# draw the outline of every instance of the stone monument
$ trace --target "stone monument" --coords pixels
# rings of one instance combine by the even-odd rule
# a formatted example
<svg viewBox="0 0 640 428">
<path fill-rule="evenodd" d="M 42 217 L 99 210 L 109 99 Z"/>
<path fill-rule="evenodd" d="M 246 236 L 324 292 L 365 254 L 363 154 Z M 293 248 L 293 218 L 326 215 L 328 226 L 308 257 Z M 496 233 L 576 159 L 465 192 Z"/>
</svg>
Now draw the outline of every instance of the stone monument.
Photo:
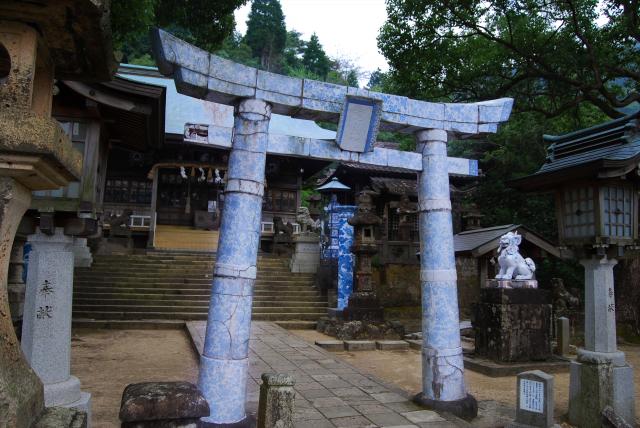
<svg viewBox="0 0 640 428">
<path fill-rule="evenodd" d="M 517 396 L 516 417 L 515 421 L 507 425 L 507 428 L 531 428 L 535 427 L 544 428 L 560 427 L 554 423 L 554 377 L 539 370 L 521 372 L 517 377 Z"/>
<path fill-rule="evenodd" d="M 486 287 L 481 289 L 479 302 L 473 306 L 473 325 L 475 333 L 475 354 L 499 362 L 508 362 L 546 360 L 552 356 L 551 340 L 552 316 L 551 296 L 548 292 L 537 288 L 537 282 L 534 278 L 535 264 L 531 259 L 522 257 L 518 248 L 522 237 L 516 233 L 510 232 L 501 237 L 498 251 L 500 270 L 495 279 L 487 281 Z"/>
<path fill-rule="evenodd" d="M 56 228 L 54 234 L 49 236 L 38 230 L 27 239 L 31 246 L 27 275 L 27 286 L 21 346 L 25 356 L 44 384 L 44 399 L 46 407 L 59 406 L 74 408 L 86 412 L 90 418 L 91 394 L 80 391 L 80 381 L 70 373 L 72 299 L 74 255 L 72 249 L 74 238 L 63 235 L 63 228 Z"/>
</svg>

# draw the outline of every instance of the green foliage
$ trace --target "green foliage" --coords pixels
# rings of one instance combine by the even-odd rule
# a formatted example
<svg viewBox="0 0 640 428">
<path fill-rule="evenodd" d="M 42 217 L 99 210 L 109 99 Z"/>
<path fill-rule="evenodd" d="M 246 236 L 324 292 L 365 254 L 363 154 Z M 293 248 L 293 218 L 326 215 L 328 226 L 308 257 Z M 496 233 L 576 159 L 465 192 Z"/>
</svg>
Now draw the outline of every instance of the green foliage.
<svg viewBox="0 0 640 428">
<path fill-rule="evenodd" d="M 260 59 L 261 68 L 270 71 L 279 71 L 282 57 L 285 49 L 287 38 L 287 34 L 284 17 L 279 0 L 253 0 L 251 9 L 247 23 L 247 31 L 244 39 L 246 43 L 252 50 L 253 56 Z"/>
<path fill-rule="evenodd" d="M 633 0 L 564 0 L 553 2 L 534 0 L 524 2 L 488 1 L 474 0 L 459 2 L 432 0 L 387 0 L 388 20 L 381 30 L 378 40 L 379 47 L 390 63 L 392 74 L 400 92 L 409 96 L 435 100 L 466 101 L 511 96 L 515 98 L 517 110 L 539 112 L 551 118 L 575 108 L 584 102 L 591 103 L 611 118 L 621 116 L 619 109 L 640 100 L 640 32 L 638 2 Z M 606 21 L 600 25 L 598 18 Z"/>
<path fill-rule="evenodd" d="M 323 80 L 326 79 L 330 69 L 330 61 L 320 43 L 317 35 L 313 33 L 303 52 L 302 62 L 306 70 L 316 75 L 320 76 Z"/>
<path fill-rule="evenodd" d="M 220 56 L 251 67 L 259 67 L 259 60 L 253 56 L 251 48 L 245 43 L 241 34 L 234 31 L 233 34 L 226 38 L 223 42 L 220 50 L 216 51 L 216 54 Z"/>
<path fill-rule="evenodd" d="M 244 4 L 247 0 L 218 0 L 214 2 L 207 0 L 111 0 L 111 20 L 116 56 L 123 62 L 127 62 L 143 65 L 155 65 L 151 58 L 151 47 L 148 35 L 151 28 L 155 26 L 163 28 L 195 45 L 207 50 L 213 50 L 219 47 L 225 38 L 231 34 L 235 25 L 233 14 L 234 10 Z"/>
</svg>

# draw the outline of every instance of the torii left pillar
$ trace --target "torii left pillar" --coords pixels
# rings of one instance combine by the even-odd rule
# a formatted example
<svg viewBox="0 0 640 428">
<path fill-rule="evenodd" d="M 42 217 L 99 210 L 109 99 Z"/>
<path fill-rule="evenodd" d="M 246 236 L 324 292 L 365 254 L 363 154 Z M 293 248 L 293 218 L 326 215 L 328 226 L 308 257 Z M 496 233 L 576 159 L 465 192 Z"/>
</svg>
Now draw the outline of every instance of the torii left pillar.
<svg viewBox="0 0 640 428">
<path fill-rule="evenodd" d="M 465 419 L 473 419 L 477 414 L 477 403 L 473 396 L 467 394 L 464 381 L 463 357 L 460 338 L 456 267 L 455 262 L 447 154 L 447 131 L 432 129 L 418 132 L 416 135 L 418 152 L 422 153 L 422 171 L 419 175 L 418 192 L 420 244 L 421 257 L 422 321 L 423 340 L 422 359 L 423 392 L 415 397 L 416 401 L 435 410 L 447 411 Z"/>
<path fill-rule="evenodd" d="M 240 427 L 248 426 L 249 422 L 245 409 L 249 346 L 253 291 L 257 269 L 257 255 L 259 245 L 266 156 L 271 105 L 261 100 L 245 99 L 240 101 L 235 110 L 234 134 L 228 168 L 218 250 L 214 273 L 203 354 L 201 358 L 199 377 L 199 387 L 210 405 L 210 417 L 202 418 L 208 426 Z"/>
</svg>

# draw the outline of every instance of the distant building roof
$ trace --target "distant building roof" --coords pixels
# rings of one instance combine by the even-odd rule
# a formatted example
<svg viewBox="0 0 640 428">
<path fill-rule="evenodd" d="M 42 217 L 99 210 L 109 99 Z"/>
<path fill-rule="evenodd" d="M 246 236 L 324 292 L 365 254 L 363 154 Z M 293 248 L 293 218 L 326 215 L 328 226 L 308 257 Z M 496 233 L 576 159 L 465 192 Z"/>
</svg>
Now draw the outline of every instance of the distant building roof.
<svg viewBox="0 0 640 428">
<path fill-rule="evenodd" d="M 555 256 L 560 258 L 560 250 L 548 241 L 521 225 L 513 224 L 505 225 L 466 231 L 454 235 L 454 249 L 455 253 L 470 253 L 473 257 L 478 257 L 483 255 L 498 248 L 499 240 L 501 236 L 509 232 L 516 231 L 526 240 Z"/>
<path fill-rule="evenodd" d="M 553 188 L 560 182 L 577 179 L 594 177 L 604 170 L 609 170 L 608 176 L 624 175 L 628 172 L 627 167 L 635 165 L 640 161 L 640 111 L 624 117 L 588 128 L 558 136 L 544 136 L 545 142 L 550 143 L 545 163 L 535 174 L 512 181 L 513 186 L 527 190 L 545 190 Z"/>
<path fill-rule="evenodd" d="M 173 79 L 161 75 L 155 67 L 148 67 L 125 64 L 121 64 L 117 74 L 121 77 L 135 81 L 166 87 L 166 109 L 165 132 L 173 134 L 184 134 L 185 123 L 206 124 L 229 128 L 233 127 L 233 107 L 214 103 L 184 95 L 178 93 Z M 273 114 L 270 123 L 269 132 L 273 134 L 289 135 L 298 137 L 329 140 L 335 139 L 336 133 L 322 128 L 312 121 L 292 118 L 287 116 Z"/>
</svg>

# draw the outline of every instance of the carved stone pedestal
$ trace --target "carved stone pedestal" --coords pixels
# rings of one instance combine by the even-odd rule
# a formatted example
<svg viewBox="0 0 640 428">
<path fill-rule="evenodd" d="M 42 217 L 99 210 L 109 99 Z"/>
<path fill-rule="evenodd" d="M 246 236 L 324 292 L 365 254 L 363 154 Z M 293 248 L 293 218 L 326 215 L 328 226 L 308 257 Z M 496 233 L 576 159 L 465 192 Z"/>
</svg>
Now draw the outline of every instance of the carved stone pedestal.
<svg viewBox="0 0 640 428">
<path fill-rule="evenodd" d="M 552 356 L 551 339 L 552 308 L 550 295 L 547 291 L 530 288 L 482 288 L 481 292 L 480 303 L 474 305 L 472 322 L 475 332 L 475 351 L 478 356 L 482 356 L 498 362 L 514 362 L 546 360 Z"/>
<path fill-rule="evenodd" d="M 294 273 L 316 273 L 317 270 L 320 263 L 320 255 L 319 236 L 314 233 L 303 233 L 296 235 L 294 235 L 293 240 L 295 247 L 294 253 L 290 262 L 290 270 Z"/>
</svg>

